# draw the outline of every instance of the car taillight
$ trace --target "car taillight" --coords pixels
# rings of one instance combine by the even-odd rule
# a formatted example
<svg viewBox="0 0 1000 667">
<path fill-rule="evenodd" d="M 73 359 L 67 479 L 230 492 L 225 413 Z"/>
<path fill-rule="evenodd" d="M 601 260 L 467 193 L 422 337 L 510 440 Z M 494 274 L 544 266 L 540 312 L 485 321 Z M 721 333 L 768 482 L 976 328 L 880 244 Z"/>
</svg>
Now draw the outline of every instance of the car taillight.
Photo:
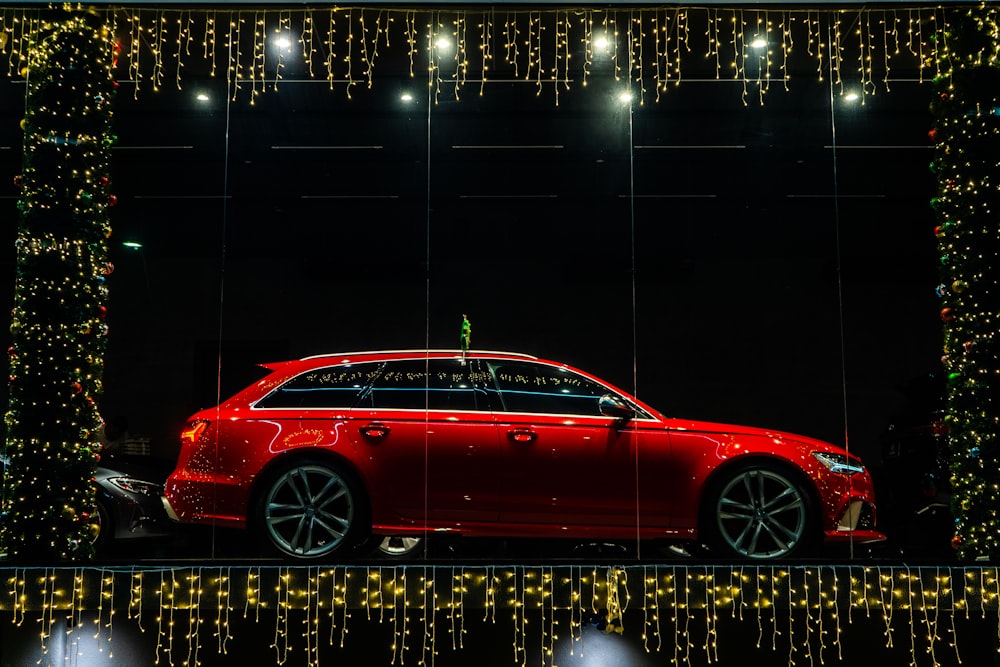
<svg viewBox="0 0 1000 667">
<path fill-rule="evenodd" d="M 196 443 L 208 426 L 210 422 L 206 420 L 196 420 L 191 422 L 181 431 L 180 440 L 182 445 L 188 445 Z"/>
</svg>

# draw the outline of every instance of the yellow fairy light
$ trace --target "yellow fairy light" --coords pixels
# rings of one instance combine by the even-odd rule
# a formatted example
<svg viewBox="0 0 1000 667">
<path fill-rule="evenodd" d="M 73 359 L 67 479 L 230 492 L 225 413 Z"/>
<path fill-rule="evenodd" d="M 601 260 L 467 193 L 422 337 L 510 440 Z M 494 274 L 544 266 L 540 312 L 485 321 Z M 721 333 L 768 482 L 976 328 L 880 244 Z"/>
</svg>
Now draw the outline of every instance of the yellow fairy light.
<svg viewBox="0 0 1000 667">
<path fill-rule="evenodd" d="M 249 73 L 251 90 L 249 104 L 253 106 L 258 95 L 264 92 L 265 86 L 266 44 L 265 21 L 261 12 L 255 12 L 251 40 L 252 55 Z"/>
<path fill-rule="evenodd" d="M 479 95 L 482 96 L 485 91 L 485 86 L 492 66 L 493 54 L 492 50 L 493 46 L 493 19 L 495 10 L 492 6 L 479 25 L 480 29 L 480 44 L 479 48 L 481 56 L 481 63 L 480 67 L 481 73 Z"/>
<path fill-rule="evenodd" d="M 355 84 L 352 73 L 352 60 L 354 45 L 354 33 L 353 10 L 348 9 L 346 16 L 347 31 L 346 44 L 346 56 L 344 60 L 346 67 L 345 79 L 347 83 L 345 92 L 348 99 L 351 99 L 351 89 Z M 359 13 L 363 16 L 363 11 Z"/>
<path fill-rule="evenodd" d="M 373 84 L 373 63 L 374 59 L 377 54 L 377 32 L 374 40 L 374 53 L 370 56 L 368 50 L 368 29 L 365 18 L 365 13 L 361 12 L 358 19 L 360 34 L 361 58 L 361 62 L 364 68 L 363 75 L 367 81 L 367 86 L 370 90 Z"/>
<path fill-rule="evenodd" d="M 308 75 L 311 79 L 316 77 L 313 67 L 313 56 L 316 51 L 313 43 L 314 37 L 314 20 L 312 12 L 305 12 L 302 17 L 302 25 L 299 40 Z"/>
<path fill-rule="evenodd" d="M 217 589 L 217 613 L 215 633 L 217 640 L 217 650 L 219 654 L 226 654 L 228 641 L 231 639 L 230 630 L 229 613 L 231 609 L 231 578 L 230 571 L 227 567 L 226 573 L 219 576 L 217 580 L 218 584 Z"/>
<path fill-rule="evenodd" d="M 762 645 L 765 622 L 773 626 L 771 652 L 786 649 L 790 663 L 824 661 L 832 650 L 842 658 L 840 611 L 870 602 L 869 610 L 881 614 L 887 629 L 887 647 L 939 660 L 942 646 L 960 660 L 955 617 L 968 597 L 977 598 L 982 616 L 995 610 L 1000 592 L 996 568 L 857 568 L 853 566 L 791 567 L 755 566 L 751 575 L 741 566 L 673 566 L 664 573 L 656 564 L 592 568 L 585 577 L 582 566 L 500 567 L 420 567 L 408 597 L 405 567 L 287 567 L 246 569 L 245 598 L 261 597 L 253 604 L 273 610 L 275 659 L 286 663 L 302 641 L 308 666 L 317 665 L 320 623 L 329 623 L 331 646 L 339 630 L 343 646 L 350 611 L 378 603 L 378 591 L 386 584 L 394 609 L 383 617 L 369 613 L 371 621 L 393 624 L 393 663 L 404 664 L 409 652 L 418 650 L 412 642 L 410 619 L 420 632 L 420 661 L 432 664 L 437 653 L 437 612 L 448 612 L 453 651 L 463 649 L 464 617 L 473 595 L 475 605 L 489 605 L 489 591 L 503 581 L 500 605 L 512 611 L 514 655 L 522 663 L 536 649 L 546 665 L 554 660 L 562 612 L 568 612 L 572 654 L 583 653 L 584 606 L 602 610 L 613 632 L 630 633 L 620 623 L 634 594 L 642 596 L 642 642 L 647 653 L 662 649 L 660 613 L 670 613 L 676 662 L 690 662 L 692 648 L 701 647 L 708 661 L 717 662 L 720 611 L 743 622 L 743 606 L 753 610 L 758 629 L 757 646 Z M 57 569 L 18 571 L 8 578 L 13 621 L 30 611 L 40 610 L 40 635 L 45 644 L 64 610 L 68 619 L 86 608 L 96 611 L 101 651 L 113 648 L 113 625 L 117 584 L 130 585 L 129 609 L 159 604 L 157 648 L 158 663 L 195 665 L 205 647 L 198 636 L 202 623 L 200 610 L 215 606 L 216 651 L 224 654 L 230 621 L 219 609 L 242 605 L 251 625 L 257 626 L 244 601 L 230 599 L 231 569 L 220 568 L 207 577 L 202 568 L 158 570 L 160 585 L 145 590 L 143 570 Z M 911 638 L 907 646 L 892 646 L 892 611 L 896 609 L 907 610 Z M 187 610 L 186 652 L 179 655 L 173 609 Z M 704 614 L 705 635 L 691 634 L 691 622 Z M 449 595 L 439 595 L 438 579 L 450 582 Z M 529 617 L 542 619 L 538 630 L 529 631 Z M 941 612 L 950 614 L 946 632 L 941 632 Z M 841 597 L 841 584 L 847 584 L 850 595 Z M 593 595 L 588 604 L 583 593 L 587 587 Z M 779 609 L 787 612 L 787 619 L 774 616 Z M 481 622 L 489 622 L 491 611 L 486 611 Z M 293 629 L 292 616 L 302 620 Z M 964 585 L 952 586 L 953 576 Z M 140 622 L 136 612 L 128 618 Z"/>
</svg>

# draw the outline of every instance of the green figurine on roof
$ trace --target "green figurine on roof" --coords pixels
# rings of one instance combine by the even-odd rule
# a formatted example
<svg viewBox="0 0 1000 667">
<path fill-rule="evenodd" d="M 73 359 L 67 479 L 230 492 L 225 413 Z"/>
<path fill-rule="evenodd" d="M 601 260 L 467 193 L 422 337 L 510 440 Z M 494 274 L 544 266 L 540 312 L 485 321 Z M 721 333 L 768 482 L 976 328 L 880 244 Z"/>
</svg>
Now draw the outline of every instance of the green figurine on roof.
<svg viewBox="0 0 1000 667">
<path fill-rule="evenodd" d="M 460 341 L 460 347 L 463 352 L 467 352 L 470 347 L 471 339 L 471 324 L 466 315 L 463 314 L 463 321 L 461 326 Z"/>
</svg>

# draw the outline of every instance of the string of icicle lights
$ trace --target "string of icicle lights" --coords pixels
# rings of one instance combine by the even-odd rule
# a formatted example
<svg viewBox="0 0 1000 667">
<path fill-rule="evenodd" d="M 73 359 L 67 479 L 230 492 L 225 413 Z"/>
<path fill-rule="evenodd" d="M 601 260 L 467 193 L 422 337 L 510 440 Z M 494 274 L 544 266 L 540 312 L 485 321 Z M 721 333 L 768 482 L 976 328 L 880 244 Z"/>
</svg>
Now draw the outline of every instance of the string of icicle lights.
<svg viewBox="0 0 1000 667">
<path fill-rule="evenodd" d="M 114 623 L 135 623 L 144 632 L 155 632 L 157 664 L 196 665 L 200 652 L 226 653 L 240 620 L 252 624 L 255 633 L 274 633 L 270 646 L 277 664 L 317 666 L 321 647 L 344 647 L 352 623 L 374 622 L 391 627 L 393 640 L 384 650 L 391 663 L 431 665 L 442 650 L 461 651 L 467 634 L 474 626 L 512 620 L 511 657 L 517 665 L 541 656 L 543 665 L 556 665 L 557 645 L 570 644 L 570 655 L 586 651 L 585 628 L 594 625 L 678 664 L 718 663 L 719 628 L 726 622 L 747 623 L 756 631 L 756 648 L 791 665 L 841 663 L 847 626 L 865 620 L 880 626 L 887 648 L 910 653 L 914 664 L 962 661 L 956 619 L 989 619 L 1000 636 L 997 613 L 1000 584 L 996 567 L 755 566 L 675 566 L 662 564 L 623 566 L 465 566 L 387 566 L 120 568 L 7 568 L 1 571 L 7 590 L 0 597 L 0 610 L 15 624 L 37 623 L 43 655 L 54 634 L 88 624 L 114 653 Z"/>
<path fill-rule="evenodd" d="M 289 79 L 325 81 L 351 95 L 353 88 L 375 86 L 377 71 L 427 80 L 435 99 L 485 93 L 490 82 L 526 82 L 539 94 L 558 96 L 575 87 L 586 87 L 596 75 L 626 85 L 638 105 L 660 100 L 669 89 L 687 79 L 730 81 L 738 85 L 744 102 L 763 101 L 770 90 L 787 89 L 795 77 L 808 76 L 831 81 L 841 93 L 849 86 L 861 97 L 889 89 L 894 76 L 923 79 L 941 73 L 937 55 L 952 9 L 936 7 L 823 9 L 703 8 L 674 7 L 605 9 L 585 8 L 533 9 L 493 7 L 478 9 L 384 9 L 369 7 L 293 8 L 101 8 L 118 39 L 116 80 L 130 85 L 135 96 L 173 84 L 182 89 L 188 76 L 228 77 L 232 98 L 251 101 Z M 0 54 L 6 58 L 8 76 L 19 77 L 39 20 L 37 9 L 0 9 Z"/>
</svg>

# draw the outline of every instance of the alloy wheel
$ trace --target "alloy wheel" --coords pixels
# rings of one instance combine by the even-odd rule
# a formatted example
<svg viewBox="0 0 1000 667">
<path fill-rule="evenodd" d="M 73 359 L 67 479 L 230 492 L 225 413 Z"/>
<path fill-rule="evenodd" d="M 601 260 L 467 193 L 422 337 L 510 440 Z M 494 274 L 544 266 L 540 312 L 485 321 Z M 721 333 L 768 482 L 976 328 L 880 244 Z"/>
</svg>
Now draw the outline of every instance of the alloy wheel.
<svg viewBox="0 0 1000 667">
<path fill-rule="evenodd" d="M 721 489 L 716 506 L 717 530 L 723 546 L 739 556 L 752 559 L 769 559 L 780 558 L 795 552 L 804 540 L 808 526 L 808 500 L 800 487 L 781 473 L 763 467 L 756 467 L 742 471 L 727 482 Z"/>
<path fill-rule="evenodd" d="M 315 558 L 330 554 L 347 541 L 355 516 L 355 500 L 350 487 L 342 475 L 330 467 L 320 464 L 294 466 L 279 475 L 271 482 L 263 499 L 263 522 L 267 537 L 281 552 L 300 558 Z"/>
</svg>

